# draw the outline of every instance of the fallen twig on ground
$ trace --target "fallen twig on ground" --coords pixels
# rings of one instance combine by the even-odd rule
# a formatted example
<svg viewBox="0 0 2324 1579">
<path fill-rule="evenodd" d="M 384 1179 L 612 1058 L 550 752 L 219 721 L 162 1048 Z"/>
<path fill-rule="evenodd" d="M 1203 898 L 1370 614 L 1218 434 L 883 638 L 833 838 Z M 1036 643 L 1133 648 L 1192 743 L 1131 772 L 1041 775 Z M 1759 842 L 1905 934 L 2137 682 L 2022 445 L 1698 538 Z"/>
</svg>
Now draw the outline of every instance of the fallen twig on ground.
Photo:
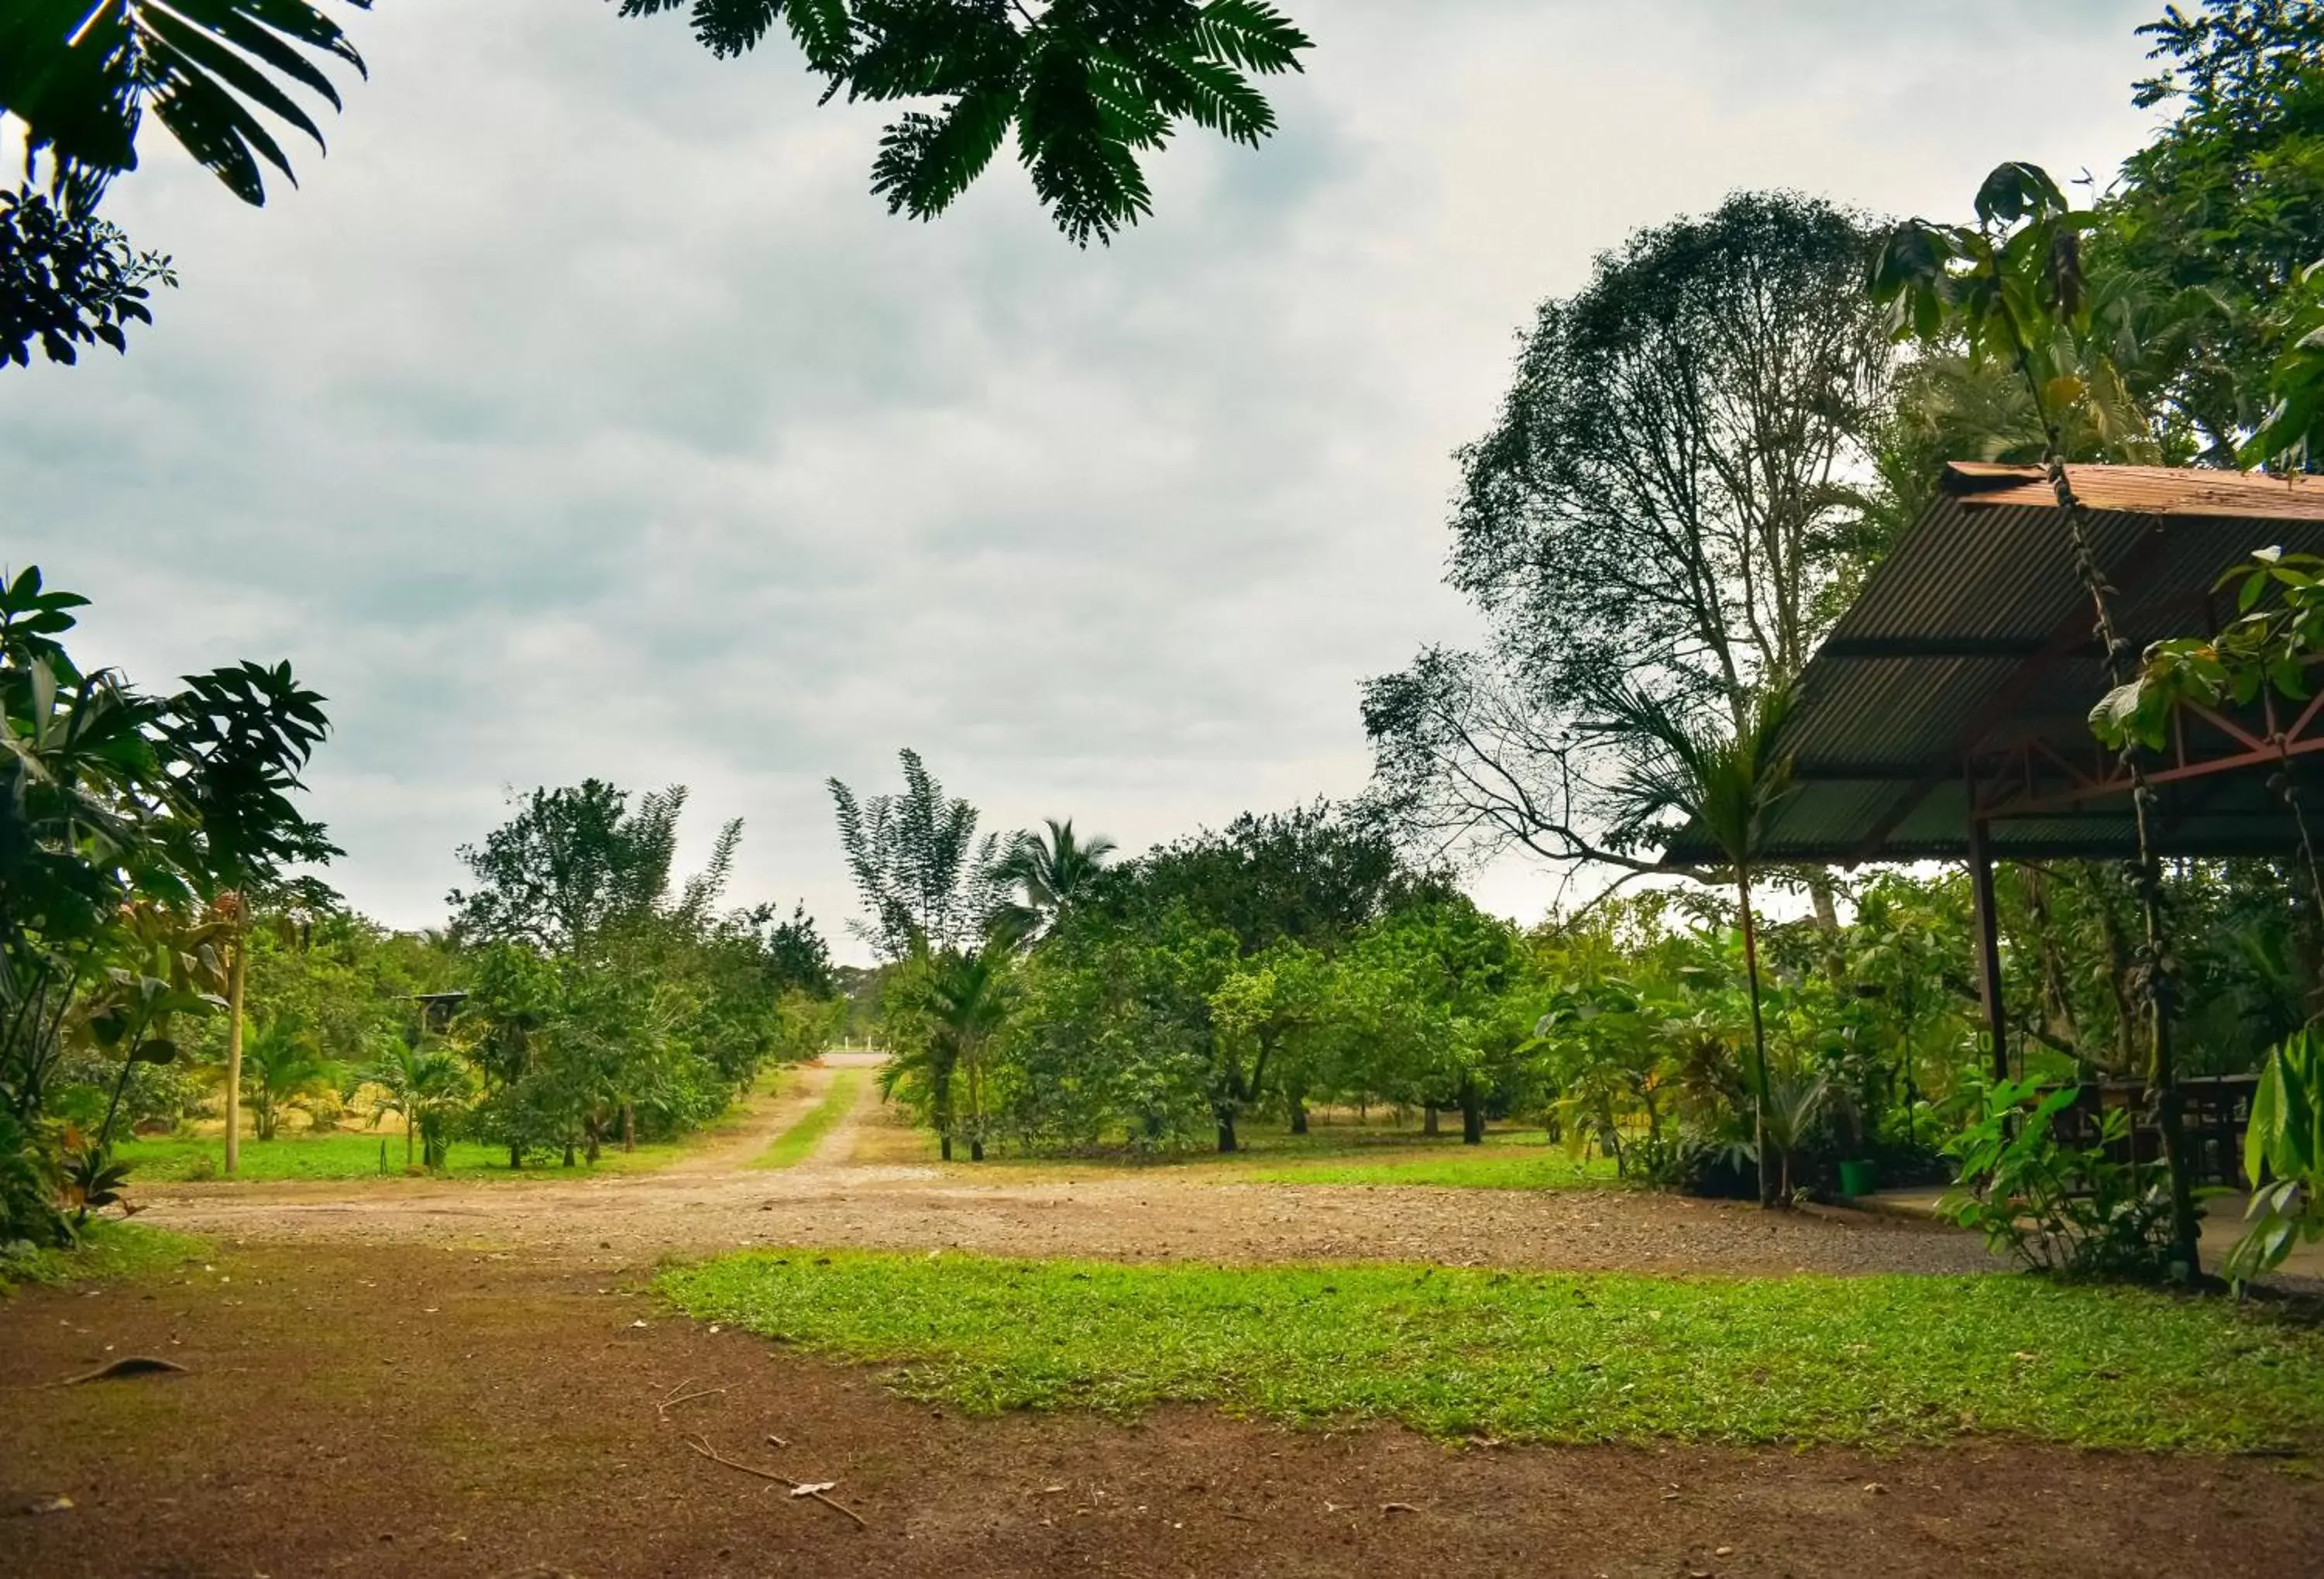
<svg viewBox="0 0 2324 1579">
<path fill-rule="evenodd" d="M 680 1393 L 680 1390 L 685 1388 L 695 1379 L 687 1378 L 674 1386 L 665 1397 L 656 1404 L 658 1417 L 666 1417 L 668 1409 L 678 1405 L 705 1397 L 726 1394 L 728 1389 L 722 1386 Z"/>
<path fill-rule="evenodd" d="M 868 1521 L 854 1510 L 831 1499 L 826 1493 L 826 1489 L 836 1486 L 836 1482 L 803 1482 L 791 1481 L 789 1477 L 734 1460 L 720 1454 L 703 1436 L 693 1435 L 681 1439 L 694 1451 L 728 1467 L 786 1486 L 795 1497 L 810 1497 L 844 1514 L 862 1528 L 869 1529 Z"/>
<path fill-rule="evenodd" d="M 187 1367 L 166 1359 L 149 1356 L 124 1356 L 88 1371 L 44 1384 L 51 1387 L 72 1386 L 98 1380 L 112 1380 L 139 1375 L 189 1372 Z"/>
</svg>

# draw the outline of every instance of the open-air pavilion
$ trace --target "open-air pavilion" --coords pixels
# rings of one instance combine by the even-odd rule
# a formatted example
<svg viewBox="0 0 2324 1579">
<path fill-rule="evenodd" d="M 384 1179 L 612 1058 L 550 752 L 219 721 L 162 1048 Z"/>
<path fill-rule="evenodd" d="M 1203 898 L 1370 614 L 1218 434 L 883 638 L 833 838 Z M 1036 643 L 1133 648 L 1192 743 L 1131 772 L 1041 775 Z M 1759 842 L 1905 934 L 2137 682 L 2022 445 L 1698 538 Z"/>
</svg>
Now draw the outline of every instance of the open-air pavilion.
<svg viewBox="0 0 2324 1579">
<path fill-rule="evenodd" d="M 1947 860 L 1969 864 L 1976 904 L 1978 977 L 1997 1065 L 2006 1067 L 2007 1039 L 1992 878 L 1995 859 L 2126 859 L 2136 851 L 2128 781 L 2116 756 L 2095 738 L 2087 717 L 2109 686 L 2091 608 L 2053 490 L 2040 467 L 1956 463 L 1947 466 L 1937 500 L 1867 578 L 1861 592 L 1804 668 L 1798 699 L 1775 744 L 1791 761 L 1794 787 L 1771 816 L 1759 853 L 1763 862 L 1829 864 Z M 2193 470 L 2090 466 L 2068 468 L 2099 562 L 2112 586 L 2116 625 L 2135 651 L 2158 639 L 2213 634 L 2235 616 L 2232 593 L 2214 590 L 2221 577 L 2263 548 L 2324 554 L 2324 479 Z M 2270 780 L 2285 772 L 2308 808 L 2324 811 L 2324 687 L 2304 705 L 2266 697 L 2243 710 L 2184 712 L 2165 751 L 2148 757 L 2156 851 L 2165 857 L 2289 856 L 2299 845 L 2294 817 Z M 1720 852 L 1688 828 L 1665 849 L 1663 864 L 1678 870 L 1720 864 Z"/>
</svg>

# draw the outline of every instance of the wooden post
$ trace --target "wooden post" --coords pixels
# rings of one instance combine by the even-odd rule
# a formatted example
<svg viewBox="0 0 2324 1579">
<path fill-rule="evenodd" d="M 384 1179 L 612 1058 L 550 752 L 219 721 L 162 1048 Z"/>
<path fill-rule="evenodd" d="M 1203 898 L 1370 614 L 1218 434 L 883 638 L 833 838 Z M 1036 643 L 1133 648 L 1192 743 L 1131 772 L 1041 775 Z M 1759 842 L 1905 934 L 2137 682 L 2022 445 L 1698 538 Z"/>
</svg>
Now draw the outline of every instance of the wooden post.
<svg viewBox="0 0 2324 1579">
<path fill-rule="evenodd" d="M 1969 863 L 1971 882 L 1980 997 L 1992 1048 L 1992 1070 L 1996 1080 L 2008 1076 L 2007 1029 L 1998 946 L 1998 928 L 1991 855 L 1987 842 L 1987 823 L 1973 814 L 1969 824 Z"/>
</svg>

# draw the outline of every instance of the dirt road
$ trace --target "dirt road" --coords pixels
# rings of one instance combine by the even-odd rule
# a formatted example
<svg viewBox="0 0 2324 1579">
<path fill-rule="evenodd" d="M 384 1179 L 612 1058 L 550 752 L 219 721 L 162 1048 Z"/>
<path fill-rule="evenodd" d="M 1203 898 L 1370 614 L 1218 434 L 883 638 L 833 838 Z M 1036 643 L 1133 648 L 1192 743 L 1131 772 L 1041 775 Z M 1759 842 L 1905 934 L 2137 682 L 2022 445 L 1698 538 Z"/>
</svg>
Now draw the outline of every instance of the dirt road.
<svg viewBox="0 0 2324 1579">
<path fill-rule="evenodd" d="M 1746 1273 L 1988 1270 L 1994 1264 L 1975 1239 L 1946 1229 L 1849 1212 L 1764 1214 L 1748 1205 L 1611 1190 L 1525 1191 L 1229 1183 L 1210 1168 L 1098 1171 L 1052 1179 L 996 1166 L 987 1185 L 973 1168 L 857 1161 L 861 1134 L 883 1123 L 875 1082 L 864 1081 L 856 1108 L 801 1165 L 771 1172 L 747 1166 L 776 1132 L 821 1097 L 833 1070 L 813 1068 L 774 1113 L 714 1149 L 659 1173 L 483 1183 L 405 1180 L 152 1186 L 141 1192 L 152 1223 L 239 1241 L 325 1240 L 574 1253 L 608 1251 L 623 1260 L 771 1243 L 961 1249 L 991 1253 L 1246 1261 L 1320 1259 L 1415 1260 L 1543 1269 Z"/>
</svg>

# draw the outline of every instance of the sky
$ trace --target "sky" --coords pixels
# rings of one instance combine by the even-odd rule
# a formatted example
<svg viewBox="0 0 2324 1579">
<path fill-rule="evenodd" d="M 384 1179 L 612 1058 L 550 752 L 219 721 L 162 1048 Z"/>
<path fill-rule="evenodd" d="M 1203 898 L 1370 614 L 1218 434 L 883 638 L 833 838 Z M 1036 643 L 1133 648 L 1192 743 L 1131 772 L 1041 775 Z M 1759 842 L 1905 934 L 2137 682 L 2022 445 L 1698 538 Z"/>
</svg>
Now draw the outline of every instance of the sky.
<svg viewBox="0 0 2324 1579">
<path fill-rule="evenodd" d="M 689 852 L 742 817 L 735 900 L 804 901 L 848 957 L 862 956 L 825 780 L 890 790 L 907 744 L 996 829 L 1065 816 L 1134 850 L 1238 814 L 1360 791 L 1369 774 L 1357 687 L 1476 628 L 1441 577 L 1456 448 L 1489 426 L 1535 304 L 1573 289 L 1625 234 L 1748 189 L 1794 188 L 1878 213 L 1960 217 L 1983 172 L 2010 157 L 2106 177 L 2152 125 L 2129 101 L 2155 0 L 1961 0 L 1907 8 L 1847 1 L 1278 0 L 1316 42 L 1304 76 L 1269 85 L 1282 130 L 1256 152 L 1190 130 L 1150 167 L 1156 213 L 1110 247 L 1072 248 L 1005 162 L 933 224 L 891 218 L 867 189 L 881 112 L 825 106 L 786 42 L 719 62 L 673 17 L 628 21 L 587 0 L 399 0 L 343 17 L 371 70 L 263 211 L 247 208 L 156 134 L 106 210 L 141 245 L 171 254 L 182 282 L 124 356 L 0 373 L 0 559 L 93 597 L 74 653 L 159 688 L 178 673 L 246 658 L 285 659 L 328 697 L 336 731 L 311 770 L 312 807 L 348 853 L 328 875 L 357 907 L 395 926 L 429 926 L 512 791 L 599 777 L 635 789 L 690 785 Z M 1476 875 L 1481 901 L 1529 920 L 1549 901 L 1550 875 L 1508 860 Z"/>
</svg>

